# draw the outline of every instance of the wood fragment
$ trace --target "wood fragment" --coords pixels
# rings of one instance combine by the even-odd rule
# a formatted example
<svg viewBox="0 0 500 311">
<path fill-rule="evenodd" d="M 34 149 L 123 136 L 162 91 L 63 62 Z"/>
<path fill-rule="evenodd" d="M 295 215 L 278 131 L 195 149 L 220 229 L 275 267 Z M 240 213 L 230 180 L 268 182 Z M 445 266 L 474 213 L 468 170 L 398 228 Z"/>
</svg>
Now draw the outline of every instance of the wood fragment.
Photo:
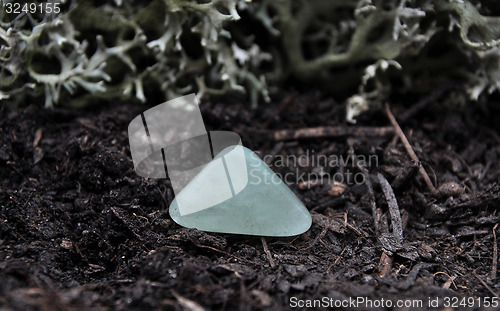
<svg viewBox="0 0 500 311">
<path fill-rule="evenodd" d="M 495 204 L 500 200 L 500 183 L 495 183 L 497 184 L 492 184 L 489 188 L 484 190 L 473 196 L 472 195 L 470 199 L 463 202 L 459 201 L 455 202 L 452 202 L 449 206 L 450 209 L 463 209 L 467 208 L 474 209 L 481 207 L 490 205 Z"/>
<path fill-rule="evenodd" d="M 334 262 L 327 268 L 327 272 L 329 272 L 331 268 L 337 264 L 342 257 L 347 247 L 346 245 L 342 250 L 340 254 L 339 254 Z"/>
<path fill-rule="evenodd" d="M 455 285 L 454 281 L 456 278 L 456 276 L 451 276 L 448 274 L 444 272 L 440 271 L 433 274 L 433 277 L 439 274 L 442 274 L 448 277 L 448 279 L 444 284 L 443 282 L 442 288 L 445 289 L 449 289 L 452 283 L 456 289 L 457 288 L 456 283 Z"/>
<path fill-rule="evenodd" d="M 408 222 L 408 215 L 409 214 L 405 213 L 401 216 L 394 193 L 389 183 L 382 174 L 378 173 L 378 177 L 385 196 L 389 206 L 389 212 L 391 215 L 391 221 L 393 228 L 393 235 L 396 239 L 396 241 L 403 242 L 403 232 Z M 384 250 L 380 259 L 378 268 L 379 272 L 379 276 L 383 278 L 387 276 L 391 271 L 393 259 L 391 254 L 390 254 Z M 383 214 L 380 220 L 380 228 L 381 234 L 388 233 L 388 228 L 387 222 Z"/>
<path fill-rule="evenodd" d="M 287 140 L 295 140 L 313 138 L 335 137 L 352 136 L 374 137 L 383 136 L 394 134 L 394 130 L 393 127 L 364 127 L 342 126 L 323 126 L 325 127 L 320 127 L 296 129 L 287 129 L 270 132 L 269 137 L 272 140 L 278 141 Z"/>
<path fill-rule="evenodd" d="M 450 277 L 443 285 L 442 288 L 445 289 L 449 289 L 451 284 L 453 284 L 455 288 L 457 288 L 454 282 L 454 281 L 456 278 L 456 276 L 452 276 L 454 277 Z"/>
<path fill-rule="evenodd" d="M 384 250 L 383 251 L 383 252 L 380 259 L 378 267 L 379 275 L 382 278 L 386 277 L 390 272 L 392 268 L 392 264 L 393 260 L 391 255 Z M 388 229 L 387 218 L 385 214 L 380 214 L 379 224 L 380 234 L 376 237 L 379 237 L 383 234 L 387 234 L 389 230 Z"/>
<path fill-rule="evenodd" d="M 392 260 L 393 262 L 392 256 L 388 255 L 385 251 L 383 251 L 378 267 L 379 272 L 379 276 L 382 278 L 384 278 L 390 273 L 392 266 Z"/>
<path fill-rule="evenodd" d="M 496 280 L 497 269 L 498 267 L 498 248 L 496 234 L 496 230 L 499 224 L 495 224 L 492 231 L 493 235 L 493 253 L 492 266 L 490 274 L 487 280 L 490 282 L 492 282 Z"/>
<path fill-rule="evenodd" d="M 113 213 L 125 226 L 139 241 L 143 242 L 143 240 L 141 236 L 136 232 L 133 227 L 131 227 L 125 216 L 125 212 L 120 208 L 111 206 L 110 208 Z"/>
<path fill-rule="evenodd" d="M 38 146 L 38 145 L 41 140 L 42 136 L 42 128 L 38 128 L 40 129 L 37 129 L 35 133 L 35 137 L 33 142 L 33 146 L 34 148 Z"/>
<path fill-rule="evenodd" d="M 276 265 L 273 258 L 271 253 L 268 247 L 268 245 L 264 237 L 261 237 L 261 239 L 264 251 L 266 254 L 268 260 L 270 264 L 270 267 L 274 269 L 276 266 Z"/>
<path fill-rule="evenodd" d="M 367 170 L 365 168 L 361 168 L 364 175 L 365 183 L 366 184 L 369 196 L 370 204 L 372 212 L 372 216 L 374 221 L 374 225 L 375 231 L 377 237 L 380 236 L 381 231 L 380 226 L 381 217 L 382 213 L 380 209 L 378 207 L 377 209 L 373 188 L 370 177 Z"/>
<path fill-rule="evenodd" d="M 391 221 L 393 229 L 393 234 L 395 238 L 399 241 L 403 242 L 403 225 L 401 216 L 398 204 L 396 198 L 392 189 L 389 183 L 384 176 L 380 173 L 378 173 L 378 178 L 384 194 L 389 207 L 389 211 L 391 216 Z"/>
<path fill-rule="evenodd" d="M 174 290 L 171 290 L 171 292 L 176 299 L 183 308 L 183 310 L 192 311 L 205 311 L 205 309 L 200 305 L 194 301 L 191 300 L 181 296 L 182 295 L 177 294 Z"/>
<path fill-rule="evenodd" d="M 376 236 L 379 237 L 381 233 L 380 228 L 380 224 L 382 212 L 380 208 L 377 208 L 373 188 L 368 170 L 363 166 L 358 164 L 359 163 L 356 159 L 355 163 L 356 166 L 363 174 L 366 186 L 368 191 L 370 206 L 371 208 L 375 231 Z M 357 159 L 356 155 L 353 156 Z"/>
<path fill-rule="evenodd" d="M 438 190 L 439 194 L 440 195 L 444 197 L 458 196 L 464 193 L 465 191 L 465 187 L 455 182 L 448 182 L 439 186 Z"/>
<path fill-rule="evenodd" d="M 407 152 L 413 161 L 419 165 L 419 171 L 423 178 L 427 186 L 432 193 L 436 193 L 437 191 L 430 179 L 427 173 L 421 163 L 418 157 L 415 153 L 408 140 L 406 136 L 397 122 L 397 121 L 392 113 L 388 104 L 385 104 L 385 110 L 387 115 L 390 121 L 393 126 L 396 133 L 399 137 L 403 144 Z"/>
<path fill-rule="evenodd" d="M 494 163 L 492 162 L 494 161 L 488 160 L 486 165 L 484 169 L 479 178 L 479 181 L 481 181 L 485 178 L 488 173 L 490 169 L 492 164 Z"/>
<path fill-rule="evenodd" d="M 423 269 L 424 269 L 434 265 L 433 264 L 423 263 L 424 262 L 419 262 L 413 267 L 404 281 L 397 285 L 398 288 L 403 290 L 407 290 L 413 285 L 414 285 L 419 273 Z"/>
<path fill-rule="evenodd" d="M 316 237 L 310 245 L 302 249 L 303 250 L 307 250 L 311 248 L 321 239 L 326 235 L 328 229 L 329 228 L 325 226 L 320 233 Z"/>
<path fill-rule="evenodd" d="M 479 235 L 485 235 L 491 232 L 488 230 L 470 230 L 466 229 L 462 231 L 461 229 L 458 229 L 458 233 L 454 236 L 458 238 L 465 237 L 469 237 Z"/>
<path fill-rule="evenodd" d="M 347 222 L 345 222 L 345 226 L 353 231 L 359 235 L 366 238 L 370 237 L 370 235 L 366 232 L 360 228 L 359 228 L 354 225 Z"/>
</svg>

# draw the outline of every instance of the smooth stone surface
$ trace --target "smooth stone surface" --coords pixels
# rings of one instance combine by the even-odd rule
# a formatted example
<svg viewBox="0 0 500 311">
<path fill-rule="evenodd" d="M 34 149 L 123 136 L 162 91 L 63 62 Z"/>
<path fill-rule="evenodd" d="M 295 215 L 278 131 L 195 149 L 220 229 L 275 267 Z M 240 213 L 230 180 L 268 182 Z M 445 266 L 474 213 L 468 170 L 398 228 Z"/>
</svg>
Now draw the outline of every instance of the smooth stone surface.
<svg viewBox="0 0 500 311">
<path fill-rule="evenodd" d="M 169 213 L 174 221 L 182 226 L 212 232 L 254 235 L 263 236 L 291 236 L 301 234 L 309 229 L 312 222 L 310 214 L 304 205 L 270 168 L 252 151 L 242 146 L 231 146 L 219 153 L 177 196 L 170 205 Z M 227 196 L 227 189 L 229 184 L 230 196 Z M 222 196 L 219 189 L 225 189 Z M 206 202 L 219 202 L 214 204 Z"/>
</svg>

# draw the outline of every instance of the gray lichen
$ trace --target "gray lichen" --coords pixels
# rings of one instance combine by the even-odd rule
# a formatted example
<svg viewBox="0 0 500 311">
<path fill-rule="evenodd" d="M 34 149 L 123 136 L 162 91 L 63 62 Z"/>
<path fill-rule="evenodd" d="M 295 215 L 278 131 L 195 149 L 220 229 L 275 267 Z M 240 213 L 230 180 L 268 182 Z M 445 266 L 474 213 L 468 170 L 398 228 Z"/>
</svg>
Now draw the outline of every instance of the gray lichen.
<svg viewBox="0 0 500 311">
<path fill-rule="evenodd" d="M 0 100 L 15 105 L 23 103 L 27 97 L 45 96 L 45 105 L 85 106 L 96 102 L 134 99 L 144 103 L 151 92 L 166 99 L 190 92 L 197 92 L 199 96 L 226 94 L 230 92 L 247 93 L 254 107 L 261 100 L 269 101 L 269 96 L 280 83 L 290 78 L 346 98 L 348 120 L 352 121 L 362 111 L 381 102 L 394 91 L 392 80 L 395 76 L 400 81 L 399 92 L 427 92 L 447 79 L 456 78 L 466 85 L 464 94 L 475 101 L 483 94 L 500 90 L 500 19 L 488 5 L 464 0 L 263 0 L 252 2 L 241 0 L 155 0 L 148 2 L 111 0 L 100 2 L 74 1 L 63 4 L 64 14 L 35 15 L 23 13 L 19 16 L 0 12 L 0 68 Z M 249 34 L 248 29 L 258 25 L 259 32 Z M 442 49 L 441 55 L 432 51 Z"/>
</svg>

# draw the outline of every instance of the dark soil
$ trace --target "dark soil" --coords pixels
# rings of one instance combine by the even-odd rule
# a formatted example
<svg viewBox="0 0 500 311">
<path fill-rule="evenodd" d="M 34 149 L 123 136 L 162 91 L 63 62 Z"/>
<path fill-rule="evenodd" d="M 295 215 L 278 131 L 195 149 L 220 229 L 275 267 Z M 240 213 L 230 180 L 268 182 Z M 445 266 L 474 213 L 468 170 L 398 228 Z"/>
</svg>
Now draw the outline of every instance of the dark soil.
<svg viewBox="0 0 500 311">
<path fill-rule="evenodd" d="M 135 174 L 129 150 L 127 132 L 128 122 L 148 107 L 129 104 L 84 111 L 59 109 L 47 110 L 34 105 L 15 111 L 1 110 L 0 125 L 0 310 L 104 310 L 119 309 L 212 310 L 290 309 L 290 298 L 307 299 L 365 297 L 372 299 L 423 299 L 425 310 L 428 300 L 440 297 L 441 307 L 445 306 L 444 297 L 493 297 L 498 295 L 500 284 L 496 269 L 500 194 L 500 102 L 464 109 L 441 107 L 438 100 L 402 118 L 410 105 L 393 103 L 391 107 L 421 162 L 439 191 L 431 193 L 401 142 L 392 135 L 348 136 L 280 141 L 269 140 L 266 131 L 324 126 L 364 126 L 383 127 L 391 125 L 381 108 L 362 114 L 356 125 L 346 125 L 342 105 L 322 95 L 304 94 L 260 106 L 254 111 L 241 101 L 209 102 L 201 104 L 207 128 L 238 131 L 246 146 L 265 155 L 301 155 L 313 150 L 318 155 L 377 155 L 379 165 L 367 167 L 374 194 L 374 203 L 366 184 L 322 185 L 300 189 L 298 183 L 290 184 L 292 189 L 311 211 L 314 223 L 309 231 L 295 238 L 268 238 L 210 233 L 180 227 L 169 218 L 168 207 L 173 197 L 169 180 L 144 179 Z M 392 239 L 391 215 L 377 176 L 379 172 L 386 177 L 395 193 L 402 220 L 404 242 L 399 244 Z M 304 162 L 295 167 L 272 167 L 278 174 L 317 172 L 322 169 Z M 360 173 L 362 168 L 350 165 L 346 167 L 325 168 L 331 172 Z M 383 233 L 375 231 L 372 203 L 384 214 L 378 223 Z"/>
</svg>

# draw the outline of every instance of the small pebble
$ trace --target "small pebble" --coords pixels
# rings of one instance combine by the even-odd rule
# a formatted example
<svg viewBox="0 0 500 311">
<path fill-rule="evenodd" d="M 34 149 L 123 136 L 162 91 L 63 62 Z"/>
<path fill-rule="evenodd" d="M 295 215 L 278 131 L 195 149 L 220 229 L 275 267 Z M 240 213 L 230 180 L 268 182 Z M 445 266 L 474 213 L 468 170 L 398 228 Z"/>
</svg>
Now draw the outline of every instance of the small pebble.
<svg viewBox="0 0 500 311">
<path fill-rule="evenodd" d="M 457 196 L 461 195 L 465 191 L 465 187 L 455 182 L 449 182 L 442 184 L 438 189 L 439 194 L 444 197 Z"/>
</svg>

